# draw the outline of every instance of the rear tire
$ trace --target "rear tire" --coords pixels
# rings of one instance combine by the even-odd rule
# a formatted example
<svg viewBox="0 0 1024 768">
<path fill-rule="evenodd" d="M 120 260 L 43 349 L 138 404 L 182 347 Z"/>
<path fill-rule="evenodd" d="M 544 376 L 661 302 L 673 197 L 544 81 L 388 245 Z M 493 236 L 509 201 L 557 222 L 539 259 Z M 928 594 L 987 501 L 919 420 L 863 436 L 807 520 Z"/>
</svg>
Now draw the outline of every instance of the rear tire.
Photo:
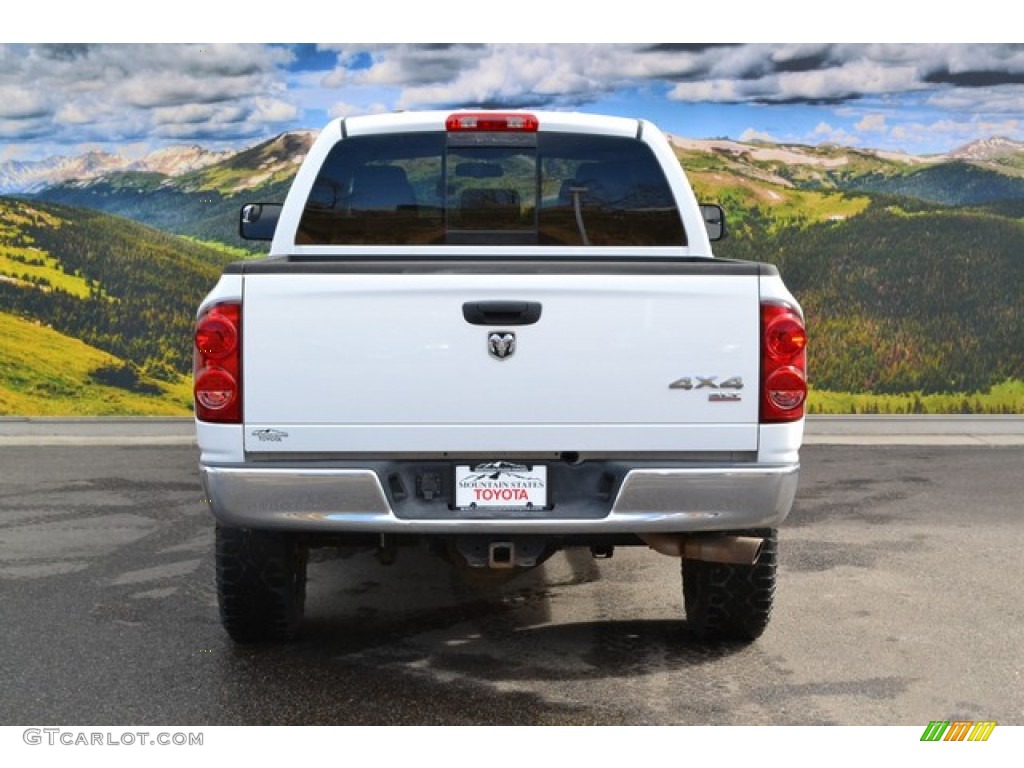
<svg viewBox="0 0 1024 768">
<path fill-rule="evenodd" d="M 684 559 L 681 565 L 685 611 L 688 625 L 700 639 L 750 642 L 758 638 L 764 631 L 770 619 L 775 595 L 778 551 L 777 529 L 762 529 L 734 533 L 762 537 L 765 541 L 758 562 L 751 566 L 709 562 Z"/>
<path fill-rule="evenodd" d="M 216 570 L 218 598 L 222 623 L 231 638 L 238 643 L 290 641 L 298 636 L 304 610 L 308 549 L 293 535 L 265 531 L 217 527 L 216 532 Z"/>
</svg>

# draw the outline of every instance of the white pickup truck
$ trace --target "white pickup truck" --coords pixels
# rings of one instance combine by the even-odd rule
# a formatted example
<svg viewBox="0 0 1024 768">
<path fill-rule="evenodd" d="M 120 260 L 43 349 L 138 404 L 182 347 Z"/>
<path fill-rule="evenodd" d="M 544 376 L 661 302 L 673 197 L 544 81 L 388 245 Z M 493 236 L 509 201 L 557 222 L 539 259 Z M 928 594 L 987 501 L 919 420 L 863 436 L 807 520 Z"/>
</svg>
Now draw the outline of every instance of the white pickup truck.
<svg viewBox="0 0 1024 768">
<path fill-rule="evenodd" d="M 805 327 L 801 310 L 772 265 L 714 259 L 709 241 L 722 235 L 721 208 L 699 205 L 665 136 L 647 120 L 569 113 L 474 111 L 389 114 L 338 119 L 326 126 L 305 159 L 283 205 L 252 204 L 241 211 L 241 235 L 272 240 L 269 257 L 231 264 L 199 308 L 195 336 L 195 410 L 202 482 L 216 522 L 217 585 L 223 625 L 236 642 L 294 638 L 302 621 L 309 547 L 372 547 L 390 559 L 402 545 L 424 541 L 468 572 L 515 572 L 538 565 L 562 548 L 583 547 L 604 558 L 618 546 L 641 545 L 680 558 L 686 622 L 700 639 L 753 640 L 766 628 L 775 594 L 778 525 L 789 514 L 797 487 L 806 390 Z"/>
</svg>

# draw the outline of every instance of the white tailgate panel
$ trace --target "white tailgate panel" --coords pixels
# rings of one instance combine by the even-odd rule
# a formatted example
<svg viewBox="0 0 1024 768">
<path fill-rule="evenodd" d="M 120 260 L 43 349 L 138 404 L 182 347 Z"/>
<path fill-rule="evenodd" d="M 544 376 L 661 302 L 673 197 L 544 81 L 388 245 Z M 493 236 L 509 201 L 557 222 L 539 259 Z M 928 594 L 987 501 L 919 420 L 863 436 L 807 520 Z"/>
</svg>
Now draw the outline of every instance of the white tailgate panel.
<svg viewBox="0 0 1024 768">
<path fill-rule="evenodd" d="M 423 275 L 267 274 L 246 277 L 243 308 L 245 441 L 248 451 L 707 450 L 754 450 L 757 446 L 759 331 L 757 276 L 657 275 Z M 500 300 L 542 303 L 542 317 L 533 325 L 472 325 L 463 318 L 463 303 Z M 496 329 L 516 334 L 516 350 L 508 359 L 497 360 L 488 353 L 488 334 Z M 260 439 L 253 433 L 261 428 L 287 432 L 287 438 Z M 729 380 L 742 380 L 743 389 L 714 389 Z M 693 389 L 670 388 L 669 384 L 690 377 Z"/>
</svg>

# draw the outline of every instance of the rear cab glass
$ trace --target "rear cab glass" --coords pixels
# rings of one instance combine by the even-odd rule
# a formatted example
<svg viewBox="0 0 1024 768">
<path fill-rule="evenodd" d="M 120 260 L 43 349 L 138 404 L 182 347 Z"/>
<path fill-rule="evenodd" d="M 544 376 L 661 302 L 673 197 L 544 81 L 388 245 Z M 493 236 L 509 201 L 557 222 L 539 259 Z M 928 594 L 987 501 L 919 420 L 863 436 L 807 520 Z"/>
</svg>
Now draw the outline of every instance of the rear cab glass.
<svg viewBox="0 0 1024 768">
<path fill-rule="evenodd" d="M 338 142 L 327 155 L 306 201 L 296 235 L 297 245 L 431 245 L 682 246 L 687 244 L 685 230 L 667 179 L 650 147 L 638 139 L 574 133 L 449 133 L 435 131 L 351 137 Z"/>
</svg>

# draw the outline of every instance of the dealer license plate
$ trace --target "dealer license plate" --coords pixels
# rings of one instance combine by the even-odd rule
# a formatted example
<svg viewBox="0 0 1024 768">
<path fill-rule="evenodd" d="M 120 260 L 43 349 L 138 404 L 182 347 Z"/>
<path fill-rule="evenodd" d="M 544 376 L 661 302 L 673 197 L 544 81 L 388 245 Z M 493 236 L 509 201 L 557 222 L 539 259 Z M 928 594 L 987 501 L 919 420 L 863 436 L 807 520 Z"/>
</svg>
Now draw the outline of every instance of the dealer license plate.
<svg viewBox="0 0 1024 768">
<path fill-rule="evenodd" d="M 456 507 L 460 509 L 542 509 L 547 507 L 547 467 L 542 465 L 527 465 L 504 461 L 492 461 L 469 465 L 460 465 L 455 468 Z"/>
</svg>

